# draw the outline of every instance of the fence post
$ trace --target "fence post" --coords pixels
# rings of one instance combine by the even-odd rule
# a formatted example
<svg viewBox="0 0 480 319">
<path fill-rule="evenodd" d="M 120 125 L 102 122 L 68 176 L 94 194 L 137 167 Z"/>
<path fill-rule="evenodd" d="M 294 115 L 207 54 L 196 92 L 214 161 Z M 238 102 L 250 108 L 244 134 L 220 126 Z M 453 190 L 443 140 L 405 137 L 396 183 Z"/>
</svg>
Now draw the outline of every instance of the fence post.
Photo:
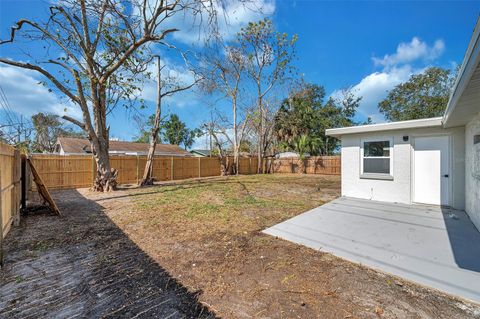
<svg viewBox="0 0 480 319">
<path fill-rule="evenodd" d="M 19 151 L 15 149 L 14 154 L 14 159 L 13 170 L 13 183 L 14 183 L 12 195 L 14 213 L 13 218 L 14 226 L 19 226 L 20 222 L 20 216 L 19 193 L 21 186 L 21 159 Z"/>
<path fill-rule="evenodd" d="M 92 158 L 92 186 L 95 182 L 95 175 L 96 177 L 95 170 L 95 162 L 93 154 L 91 158 Z"/>
<path fill-rule="evenodd" d="M 172 155 L 171 157 L 171 179 L 173 182 L 174 178 L 174 159 Z"/>
<path fill-rule="evenodd" d="M 198 157 L 198 177 L 201 178 L 201 157 Z"/>
<path fill-rule="evenodd" d="M 138 185 L 139 181 L 139 156 L 137 153 L 136 157 L 137 161 L 136 162 L 136 173 L 137 179 L 136 177 L 137 183 Z"/>
<path fill-rule="evenodd" d="M 27 178 L 26 169 L 26 158 L 23 154 L 21 157 L 21 205 L 22 209 L 26 209 L 27 183 L 27 179 L 29 176 Z"/>
</svg>

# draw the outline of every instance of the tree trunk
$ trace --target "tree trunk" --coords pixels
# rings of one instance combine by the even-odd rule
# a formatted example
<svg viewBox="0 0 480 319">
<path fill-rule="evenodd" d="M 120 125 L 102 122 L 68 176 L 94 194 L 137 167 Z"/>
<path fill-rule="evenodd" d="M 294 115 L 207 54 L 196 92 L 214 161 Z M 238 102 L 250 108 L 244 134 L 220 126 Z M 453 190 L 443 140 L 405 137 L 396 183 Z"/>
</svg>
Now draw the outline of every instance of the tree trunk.
<svg viewBox="0 0 480 319">
<path fill-rule="evenodd" d="M 263 156 L 262 152 L 263 148 L 263 108 L 262 104 L 263 102 L 262 100 L 260 86 L 258 89 L 259 98 L 258 103 L 258 109 L 260 120 L 259 124 L 258 137 L 258 160 L 257 173 L 263 173 Z"/>
<path fill-rule="evenodd" d="M 156 130 L 152 130 L 152 135 L 150 141 L 149 149 L 142 179 L 140 183 L 138 184 L 141 186 L 149 185 L 153 185 L 154 180 L 153 175 L 153 161 L 157 142 L 158 134 L 158 129 Z M 155 122 L 157 121 L 156 119 Z"/>
<path fill-rule="evenodd" d="M 299 158 L 298 163 L 298 173 L 303 174 L 307 173 L 306 172 L 306 159 Z"/>
<path fill-rule="evenodd" d="M 92 100 L 95 106 L 93 111 L 94 119 L 94 131 L 92 132 L 87 131 L 91 140 L 92 152 L 96 162 L 97 170 L 92 190 L 95 191 L 103 192 L 116 190 L 118 171 L 110 167 L 109 148 L 109 129 L 106 123 L 106 114 L 101 110 L 105 110 L 107 101 L 106 94 L 106 87 L 102 84 L 91 83 L 92 96 L 96 98 Z"/>
<path fill-rule="evenodd" d="M 234 174 L 237 175 L 239 174 L 239 149 L 238 146 L 235 150 L 234 155 Z"/>
<path fill-rule="evenodd" d="M 236 96 L 234 97 L 233 106 L 233 119 L 234 141 L 233 146 L 234 156 L 233 161 L 234 171 L 233 173 L 238 176 L 239 160 L 238 161 L 239 155 L 238 134 L 237 119 L 236 100 Z"/>
<path fill-rule="evenodd" d="M 157 56 L 158 61 L 158 72 L 157 95 L 157 106 L 155 116 L 154 125 L 151 132 L 149 149 L 146 163 L 143 176 L 139 186 L 152 185 L 154 181 L 153 174 L 153 162 L 157 141 L 158 143 L 158 133 L 160 128 L 161 110 L 161 71 L 160 58 L 161 57 Z"/>
<path fill-rule="evenodd" d="M 221 176 L 225 176 L 230 175 L 230 168 L 229 157 L 227 156 L 220 155 L 221 174 Z"/>
<path fill-rule="evenodd" d="M 108 146 L 106 147 L 101 142 L 97 148 L 94 154 L 94 158 L 96 163 L 97 170 L 96 175 L 92 189 L 94 191 L 104 192 L 109 191 L 115 190 L 117 186 L 117 182 L 118 170 L 111 168 L 109 158 L 108 150 Z"/>
</svg>

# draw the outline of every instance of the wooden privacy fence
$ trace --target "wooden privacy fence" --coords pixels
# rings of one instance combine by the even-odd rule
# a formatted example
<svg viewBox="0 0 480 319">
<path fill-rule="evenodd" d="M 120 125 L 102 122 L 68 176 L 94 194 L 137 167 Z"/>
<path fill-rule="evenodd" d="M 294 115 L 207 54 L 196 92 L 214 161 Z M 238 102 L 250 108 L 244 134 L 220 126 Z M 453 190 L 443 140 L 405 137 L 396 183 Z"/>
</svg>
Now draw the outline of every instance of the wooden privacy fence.
<svg viewBox="0 0 480 319">
<path fill-rule="evenodd" d="M 93 156 L 85 155 L 56 155 L 32 154 L 31 159 L 36 169 L 46 185 L 50 189 L 59 189 L 89 187 L 92 186 L 96 168 L 95 162 Z M 220 176 L 220 159 L 215 157 L 173 157 L 155 156 L 153 163 L 153 177 L 158 181 L 182 180 L 183 179 L 216 176 Z M 142 178 L 147 156 L 117 155 L 110 156 L 111 167 L 118 169 L 118 184 L 128 184 L 137 183 Z M 240 158 L 239 169 L 239 174 L 251 174 L 256 173 L 257 163 L 257 158 Z"/>
<path fill-rule="evenodd" d="M 307 174 L 341 175 L 341 160 L 340 156 L 316 156 L 314 157 L 309 157 L 304 160 L 305 165 Z M 280 158 L 278 159 L 268 159 L 267 164 L 268 172 L 273 173 L 299 173 L 300 161 L 302 161 L 298 158 Z"/>
<path fill-rule="evenodd" d="M 19 151 L 8 145 L 0 143 L 0 227 L 0 243 L 10 229 L 12 222 L 18 223 L 20 215 L 21 193 L 21 156 Z M 1 246 L 0 248 L 0 255 L 1 253 Z"/>
<path fill-rule="evenodd" d="M 88 187 L 92 186 L 96 168 L 94 158 L 89 155 L 75 155 L 33 154 L 30 158 L 46 186 L 50 189 L 60 189 Z M 153 177 L 158 181 L 165 181 L 214 176 L 220 176 L 220 159 L 216 157 L 172 157 L 156 156 L 153 163 Z M 118 169 L 118 184 L 130 184 L 137 183 L 142 177 L 146 161 L 146 156 L 119 155 L 111 155 L 111 167 Z M 319 174 L 340 175 L 340 156 L 320 156 L 318 157 L 311 157 L 305 160 L 307 174 Z M 283 158 L 281 159 L 267 159 L 265 163 L 269 173 L 298 173 L 300 160 L 296 158 Z M 257 158 L 239 158 L 239 174 L 255 174 L 257 169 Z M 231 157 L 229 163 L 234 162 Z"/>
</svg>

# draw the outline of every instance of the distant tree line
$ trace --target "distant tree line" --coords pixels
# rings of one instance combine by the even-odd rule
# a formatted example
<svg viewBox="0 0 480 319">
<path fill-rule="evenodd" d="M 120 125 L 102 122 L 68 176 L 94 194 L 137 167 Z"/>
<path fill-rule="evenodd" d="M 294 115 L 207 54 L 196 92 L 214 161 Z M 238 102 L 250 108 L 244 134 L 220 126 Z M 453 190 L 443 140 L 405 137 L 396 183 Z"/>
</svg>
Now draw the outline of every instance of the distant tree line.
<svg viewBox="0 0 480 319">
<path fill-rule="evenodd" d="M 86 134 L 84 132 L 77 130 L 56 114 L 40 112 L 33 115 L 30 121 L 25 121 L 22 127 L 22 137 L 18 136 L 18 132 L 12 131 L 14 132 L 1 131 L 0 140 L 7 143 L 12 144 L 26 153 L 54 153 L 56 142 L 59 137 L 67 137 L 86 138 Z"/>
<path fill-rule="evenodd" d="M 278 150 L 283 151 L 296 151 L 302 158 L 306 152 L 312 155 L 331 155 L 338 147 L 339 140 L 326 136 L 325 130 L 329 128 L 349 126 L 357 125 L 354 119 L 357 109 L 362 98 L 355 95 L 352 89 L 346 89 L 341 91 L 340 96 L 336 97 L 329 97 L 325 102 L 325 87 L 314 84 L 304 84 L 299 88 L 292 92 L 290 97 L 286 98 L 282 103 L 274 118 L 274 131 Z"/>
<path fill-rule="evenodd" d="M 387 97 L 379 103 L 378 107 L 380 111 L 388 121 L 398 121 L 437 117 L 443 115 L 447 105 L 454 83 L 456 77 L 450 70 L 437 67 L 431 67 L 419 74 L 412 75 L 407 82 L 398 85 L 388 93 Z"/>
<path fill-rule="evenodd" d="M 186 125 L 176 114 L 171 114 L 167 120 L 162 121 L 159 127 L 158 136 L 158 142 L 161 143 L 177 145 L 181 146 L 186 150 L 191 148 L 196 138 L 202 136 L 203 132 L 199 128 L 189 129 Z M 145 123 L 140 122 L 140 132 L 134 140 L 136 142 L 149 143 L 151 136 L 151 132 L 155 119 L 155 115 L 150 115 Z"/>
</svg>

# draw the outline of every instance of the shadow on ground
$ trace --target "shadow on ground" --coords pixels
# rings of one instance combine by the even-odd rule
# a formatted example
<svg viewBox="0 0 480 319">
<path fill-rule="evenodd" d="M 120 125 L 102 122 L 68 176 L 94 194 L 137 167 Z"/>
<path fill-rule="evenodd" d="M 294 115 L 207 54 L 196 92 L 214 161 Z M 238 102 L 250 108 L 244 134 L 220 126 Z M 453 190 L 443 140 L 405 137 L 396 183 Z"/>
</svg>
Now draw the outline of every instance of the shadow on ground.
<svg viewBox="0 0 480 319">
<path fill-rule="evenodd" d="M 74 189 L 53 194 L 63 215 L 59 217 L 40 211 L 25 217 L 20 227 L 12 229 L 5 240 L 5 267 L 0 273 L 0 317 L 17 318 L 36 317 L 61 318 L 78 316 L 88 318 L 128 317 L 155 318 L 216 318 L 215 314 L 209 310 L 197 300 L 202 291 L 191 292 L 146 254 L 121 231 L 103 212 L 103 207 L 93 201 L 87 199 Z"/>
<path fill-rule="evenodd" d="M 442 207 L 442 213 L 449 239 L 453 255 L 457 264 L 460 268 L 480 273 L 480 233 L 465 212 L 448 208 L 449 207 Z"/>
</svg>

